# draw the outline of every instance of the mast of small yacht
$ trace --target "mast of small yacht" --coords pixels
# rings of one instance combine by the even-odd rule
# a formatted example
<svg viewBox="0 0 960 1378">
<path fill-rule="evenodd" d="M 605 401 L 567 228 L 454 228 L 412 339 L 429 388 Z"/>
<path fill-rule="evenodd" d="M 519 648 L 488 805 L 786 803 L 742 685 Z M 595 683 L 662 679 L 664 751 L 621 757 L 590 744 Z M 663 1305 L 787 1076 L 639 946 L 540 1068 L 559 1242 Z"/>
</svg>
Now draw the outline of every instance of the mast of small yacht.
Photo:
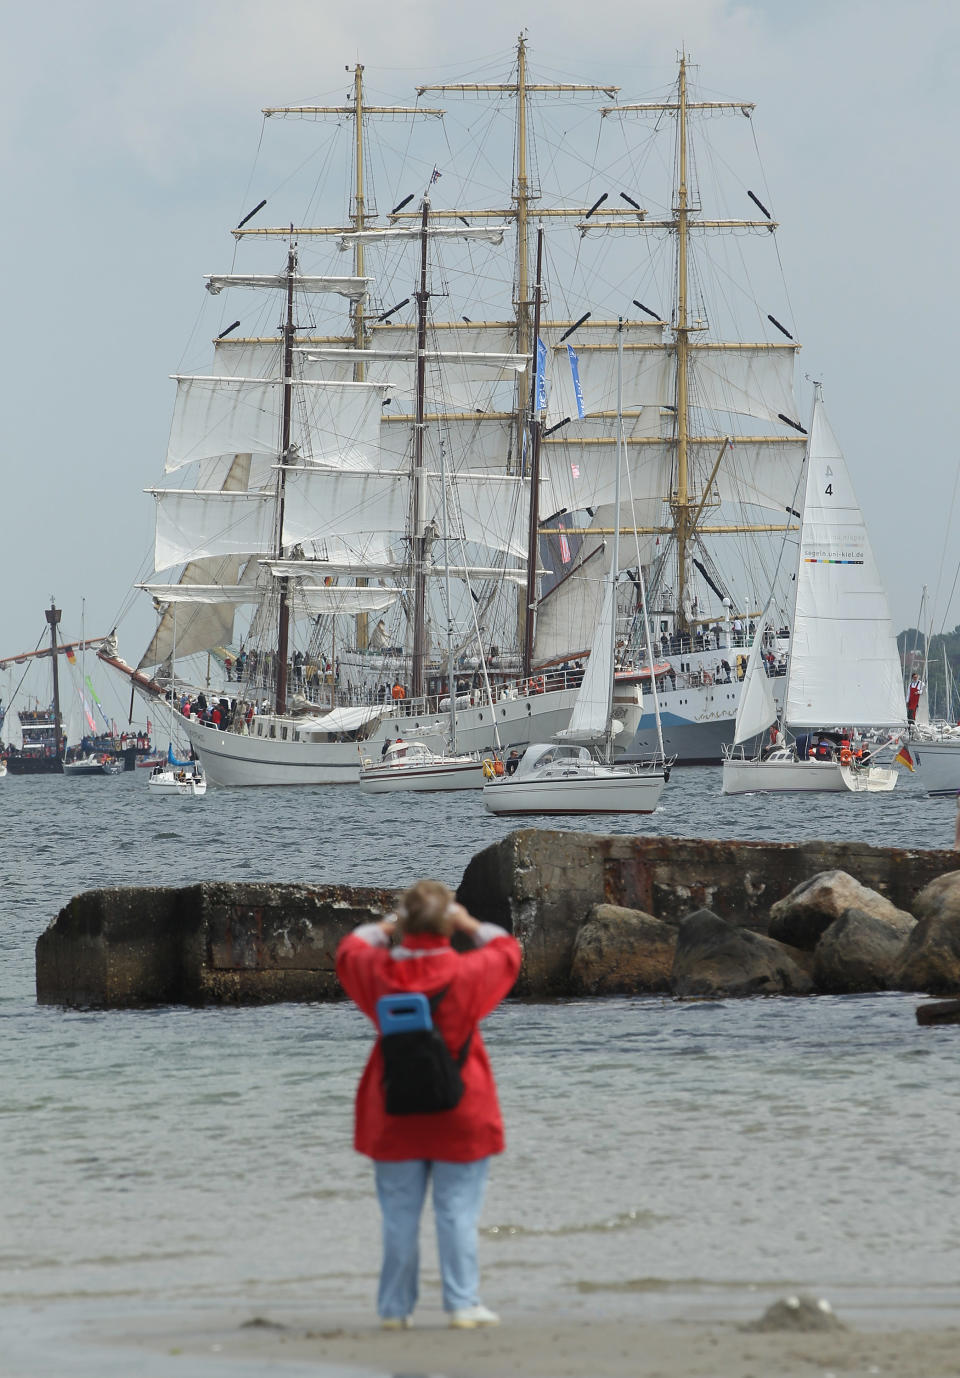
<svg viewBox="0 0 960 1378">
<path fill-rule="evenodd" d="M 50 628 L 52 673 L 54 719 L 55 725 L 55 752 L 58 758 L 61 754 L 61 715 L 58 664 L 57 629 L 61 616 L 61 611 L 56 608 L 53 596 L 51 596 L 51 607 L 45 611 L 46 620 Z"/>
<path fill-rule="evenodd" d="M 411 546 L 413 582 L 413 634 L 411 664 L 411 692 L 414 699 L 422 698 L 424 691 L 426 583 L 425 567 L 426 537 L 422 529 L 424 504 L 424 442 L 428 285 L 427 279 L 428 257 L 428 240 L 427 227 L 430 208 L 429 197 L 424 196 L 421 209 L 420 246 L 421 250 L 419 288 L 415 294 L 417 309 L 416 410 L 413 439 Z"/>
<path fill-rule="evenodd" d="M 278 560 L 284 558 L 282 545 L 286 468 L 290 461 L 293 358 L 295 327 L 293 318 L 294 280 L 297 264 L 296 249 L 291 241 L 288 251 L 286 297 L 286 313 L 283 329 L 283 353 L 281 435 L 281 449 L 277 483 L 277 525 L 275 547 L 275 555 Z M 289 639 L 289 579 L 284 577 L 279 580 L 279 610 L 278 621 L 275 707 L 278 714 L 283 715 L 286 709 L 287 675 L 287 658 Z"/>
</svg>

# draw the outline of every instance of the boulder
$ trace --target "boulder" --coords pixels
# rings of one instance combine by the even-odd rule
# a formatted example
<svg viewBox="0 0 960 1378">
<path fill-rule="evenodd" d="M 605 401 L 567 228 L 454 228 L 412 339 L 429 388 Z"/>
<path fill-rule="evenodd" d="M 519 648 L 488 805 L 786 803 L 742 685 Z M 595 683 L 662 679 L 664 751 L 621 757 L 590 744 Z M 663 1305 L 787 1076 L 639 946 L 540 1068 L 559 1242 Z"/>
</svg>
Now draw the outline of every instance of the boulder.
<svg viewBox="0 0 960 1378">
<path fill-rule="evenodd" d="M 914 908 L 918 921 L 909 937 L 891 977 L 892 982 L 896 989 L 951 995 L 960 994 L 960 872 L 950 872 L 932 881 L 916 897 Z"/>
<path fill-rule="evenodd" d="M 796 955 L 782 944 L 748 929 L 735 927 L 709 910 L 702 909 L 684 919 L 679 926 L 672 976 L 673 992 L 681 996 L 738 997 L 752 995 L 803 995 L 812 992 L 812 979 L 796 959 Z"/>
<path fill-rule="evenodd" d="M 844 870 L 821 871 L 803 882 L 771 907 L 768 931 L 770 937 L 796 948 L 812 951 L 827 928 L 847 910 L 852 908 L 881 919 L 894 920 L 911 917 L 904 910 L 900 910 L 881 894 L 862 884 Z"/>
<path fill-rule="evenodd" d="M 919 920 L 930 918 L 942 918 L 952 916 L 960 916 L 960 871 L 952 871 L 941 875 L 926 885 L 916 897 L 911 907 L 914 917 Z"/>
<path fill-rule="evenodd" d="M 675 927 L 641 911 L 610 904 L 598 904 L 593 907 L 575 939 L 570 978 L 570 989 L 573 994 L 602 995 L 669 992 L 677 935 Z"/>
<path fill-rule="evenodd" d="M 915 925 L 913 918 L 895 911 L 896 917 L 881 918 L 856 908 L 849 908 L 827 928 L 817 944 L 814 954 L 813 977 L 818 992 L 834 994 L 858 993 L 889 989 L 893 983 L 893 973 L 907 940 Z"/>
<path fill-rule="evenodd" d="M 830 1303 L 825 1299 L 802 1294 L 785 1297 L 769 1306 L 761 1318 L 740 1327 L 741 1331 L 758 1333 L 771 1332 L 785 1332 L 804 1333 L 845 1330 L 845 1326 L 836 1316 Z"/>
</svg>

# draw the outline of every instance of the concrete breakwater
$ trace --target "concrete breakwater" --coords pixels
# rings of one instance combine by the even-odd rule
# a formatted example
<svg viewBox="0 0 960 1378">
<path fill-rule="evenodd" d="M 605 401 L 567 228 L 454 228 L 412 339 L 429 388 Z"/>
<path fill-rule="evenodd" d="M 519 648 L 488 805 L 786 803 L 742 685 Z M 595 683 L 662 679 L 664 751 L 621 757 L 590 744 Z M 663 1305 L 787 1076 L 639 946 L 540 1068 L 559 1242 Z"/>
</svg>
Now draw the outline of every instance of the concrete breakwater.
<svg viewBox="0 0 960 1378">
<path fill-rule="evenodd" d="M 457 895 L 477 917 L 499 923 L 517 935 L 525 951 L 518 992 L 529 997 L 654 992 L 691 996 L 890 989 L 960 994 L 960 874 L 957 853 L 870 847 L 865 844 L 785 844 L 610 836 L 524 828 L 471 858 Z M 37 996 L 40 1003 L 102 1007 L 176 1003 L 206 1004 L 338 999 L 333 965 L 336 943 L 356 924 L 381 917 L 393 903 L 392 888 L 221 883 L 174 888 L 130 888 L 89 891 L 72 899 L 37 940 Z"/>
</svg>

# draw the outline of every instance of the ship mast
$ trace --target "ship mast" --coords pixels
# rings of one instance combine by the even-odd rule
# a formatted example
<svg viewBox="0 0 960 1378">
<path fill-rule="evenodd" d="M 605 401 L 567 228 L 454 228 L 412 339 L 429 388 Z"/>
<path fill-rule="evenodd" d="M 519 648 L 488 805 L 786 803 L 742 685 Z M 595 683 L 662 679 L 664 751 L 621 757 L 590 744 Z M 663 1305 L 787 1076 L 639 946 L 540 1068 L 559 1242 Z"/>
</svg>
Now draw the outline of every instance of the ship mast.
<svg viewBox="0 0 960 1378">
<path fill-rule="evenodd" d="M 414 699 L 422 698 L 424 691 L 426 585 L 425 569 L 426 537 L 423 530 L 424 444 L 427 325 L 427 309 L 429 296 L 427 276 L 428 260 L 428 245 L 427 226 L 430 208 L 429 198 L 425 196 L 422 203 L 420 235 L 421 251 L 419 289 L 416 293 L 417 311 L 416 408 L 413 439 L 413 465 L 411 543 L 413 571 L 413 631 L 411 665 L 411 692 Z"/>
<path fill-rule="evenodd" d="M 619 90 L 617 86 L 569 83 L 530 83 L 527 78 L 527 42 L 525 32 L 518 36 L 516 52 L 516 81 L 502 83 L 453 83 L 418 86 L 418 96 L 430 91 L 466 95 L 512 95 L 516 101 L 516 160 L 510 209 L 478 212 L 458 209 L 434 213 L 454 218 L 478 215 L 515 218 L 517 228 L 517 264 L 514 305 L 515 309 L 517 352 L 529 356 L 535 352 L 536 341 L 531 339 L 531 314 L 534 304 L 530 291 L 530 263 L 529 230 L 532 202 L 539 200 L 539 194 L 531 189 L 528 171 L 529 101 L 534 94 L 603 94 L 613 100 Z M 532 659 L 535 601 L 529 591 L 519 617 L 522 659 L 527 673 Z M 531 519 L 528 552 L 528 590 L 535 590 L 538 555 L 537 522 Z M 516 430 L 518 437 L 524 434 L 530 415 L 526 390 L 518 386 L 516 405 Z M 537 217 L 553 216 L 583 218 L 584 208 L 538 207 Z M 611 214 L 636 217 L 637 211 L 617 210 Z M 531 505 L 536 501 L 531 491 Z"/>
<path fill-rule="evenodd" d="M 55 607 L 55 599 L 51 596 L 51 607 L 45 611 L 46 620 L 50 628 L 54 718 L 55 722 L 55 744 L 54 749 L 58 758 L 61 754 L 61 715 L 58 666 L 57 629 L 61 616 L 61 611 Z"/>
<path fill-rule="evenodd" d="M 689 251 L 691 227 L 723 230 L 737 228 L 774 232 L 778 223 L 769 217 L 761 221 L 739 219 L 705 220 L 697 214 L 700 206 L 692 204 L 689 180 L 689 116 L 691 111 L 737 111 L 748 117 L 754 106 L 751 102 L 691 101 L 688 92 L 688 65 L 686 55 L 681 53 L 675 101 L 621 104 L 601 110 L 602 116 L 630 113 L 674 113 L 677 118 L 676 184 L 674 190 L 671 219 L 659 221 L 644 219 L 643 230 L 671 230 L 676 236 L 676 299 L 674 312 L 676 443 L 676 485 L 669 497 L 672 524 L 670 528 L 642 528 L 675 537 L 677 553 L 677 587 L 676 610 L 679 626 L 686 627 L 690 620 L 686 611 L 690 546 L 699 532 L 709 531 L 713 534 L 783 531 L 781 525 L 729 525 L 704 528 L 700 524 L 712 483 L 730 442 L 724 440 L 713 469 L 699 496 L 692 489 L 689 464 L 691 428 L 689 377 L 691 354 L 697 347 L 690 336 L 707 328 L 706 323 L 691 319 L 689 295 Z M 612 228 L 599 222 L 590 228 L 597 230 Z M 786 423 L 801 431 L 802 427 L 789 419 Z"/>
<path fill-rule="evenodd" d="M 296 250 L 291 242 L 288 252 L 286 298 L 286 312 L 283 330 L 282 401 L 280 462 L 277 485 L 277 524 L 275 553 L 278 560 L 282 559 L 284 553 L 282 543 L 286 472 L 286 467 L 290 462 L 292 399 L 293 346 L 296 327 L 293 320 L 294 290 L 294 278 L 297 266 Z M 286 712 L 287 671 L 287 657 L 289 641 L 289 580 L 285 577 L 279 580 L 279 603 L 276 678 L 276 711 L 280 716 Z"/>
<path fill-rule="evenodd" d="M 688 394 L 689 325 L 687 292 L 688 284 L 688 246 L 689 242 L 687 168 L 687 95 L 685 58 L 681 56 L 678 83 L 678 183 L 674 211 L 677 229 L 677 306 L 676 327 L 677 487 L 673 507 L 677 549 L 678 578 L 676 607 L 682 626 L 686 623 L 685 604 L 688 539 L 690 534 L 687 453 L 689 425 Z"/>
<path fill-rule="evenodd" d="M 298 238 L 320 237 L 362 231 L 377 211 L 368 208 L 365 190 L 364 121 L 370 118 L 442 117 L 443 111 L 435 108 L 367 105 L 364 100 L 363 79 L 364 65 L 358 62 L 353 69 L 353 98 L 340 106 L 308 105 L 264 108 L 262 113 L 267 118 L 278 116 L 309 118 L 335 117 L 352 119 L 354 126 L 354 194 L 350 226 L 304 226 L 297 229 Z M 353 342 L 356 349 L 363 349 L 367 342 L 367 325 L 363 300 L 358 298 L 351 307 Z M 242 227 L 234 231 L 235 237 L 271 238 L 288 237 L 290 227 Z M 364 277 L 364 247 L 361 239 L 354 241 L 354 277 Z M 357 646 L 362 649 L 368 644 L 367 614 L 357 615 Z M 362 382 L 365 377 L 365 363 L 361 358 L 353 364 L 353 381 Z M 286 607 L 285 580 L 281 595 L 281 610 Z M 357 577 L 358 588 L 366 585 L 366 578 Z M 281 706 L 278 681 L 278 713 L 283 711 Z M 282 673 L 286 676 L 285 650 Z"/>
</svg>

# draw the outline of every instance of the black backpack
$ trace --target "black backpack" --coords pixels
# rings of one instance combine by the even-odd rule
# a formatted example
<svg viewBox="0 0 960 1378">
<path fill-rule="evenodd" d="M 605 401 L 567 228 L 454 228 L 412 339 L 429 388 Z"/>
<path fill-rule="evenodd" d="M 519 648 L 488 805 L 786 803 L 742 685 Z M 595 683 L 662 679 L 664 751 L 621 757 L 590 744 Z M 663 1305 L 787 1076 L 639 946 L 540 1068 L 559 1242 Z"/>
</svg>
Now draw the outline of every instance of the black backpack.
<svg viewBox="0 0 960 1378">
<path fill-rule="evenodd" d="M 383 996 L 377 1001 L 377 1015 L 384 1061 L 383 1084 L 387 1114 L 394 1115 L 432 1113 L 451 1110 L 459 1104 L 465 1089 L 461 1074 L 472 1040 L 472 1030 L 456 1058 L 452 1056 L 440 1032 L 433 1026 L 432 1014 L 449 989 L 447 985 L 430 998 L 418 992 Z"/>
</svg>

